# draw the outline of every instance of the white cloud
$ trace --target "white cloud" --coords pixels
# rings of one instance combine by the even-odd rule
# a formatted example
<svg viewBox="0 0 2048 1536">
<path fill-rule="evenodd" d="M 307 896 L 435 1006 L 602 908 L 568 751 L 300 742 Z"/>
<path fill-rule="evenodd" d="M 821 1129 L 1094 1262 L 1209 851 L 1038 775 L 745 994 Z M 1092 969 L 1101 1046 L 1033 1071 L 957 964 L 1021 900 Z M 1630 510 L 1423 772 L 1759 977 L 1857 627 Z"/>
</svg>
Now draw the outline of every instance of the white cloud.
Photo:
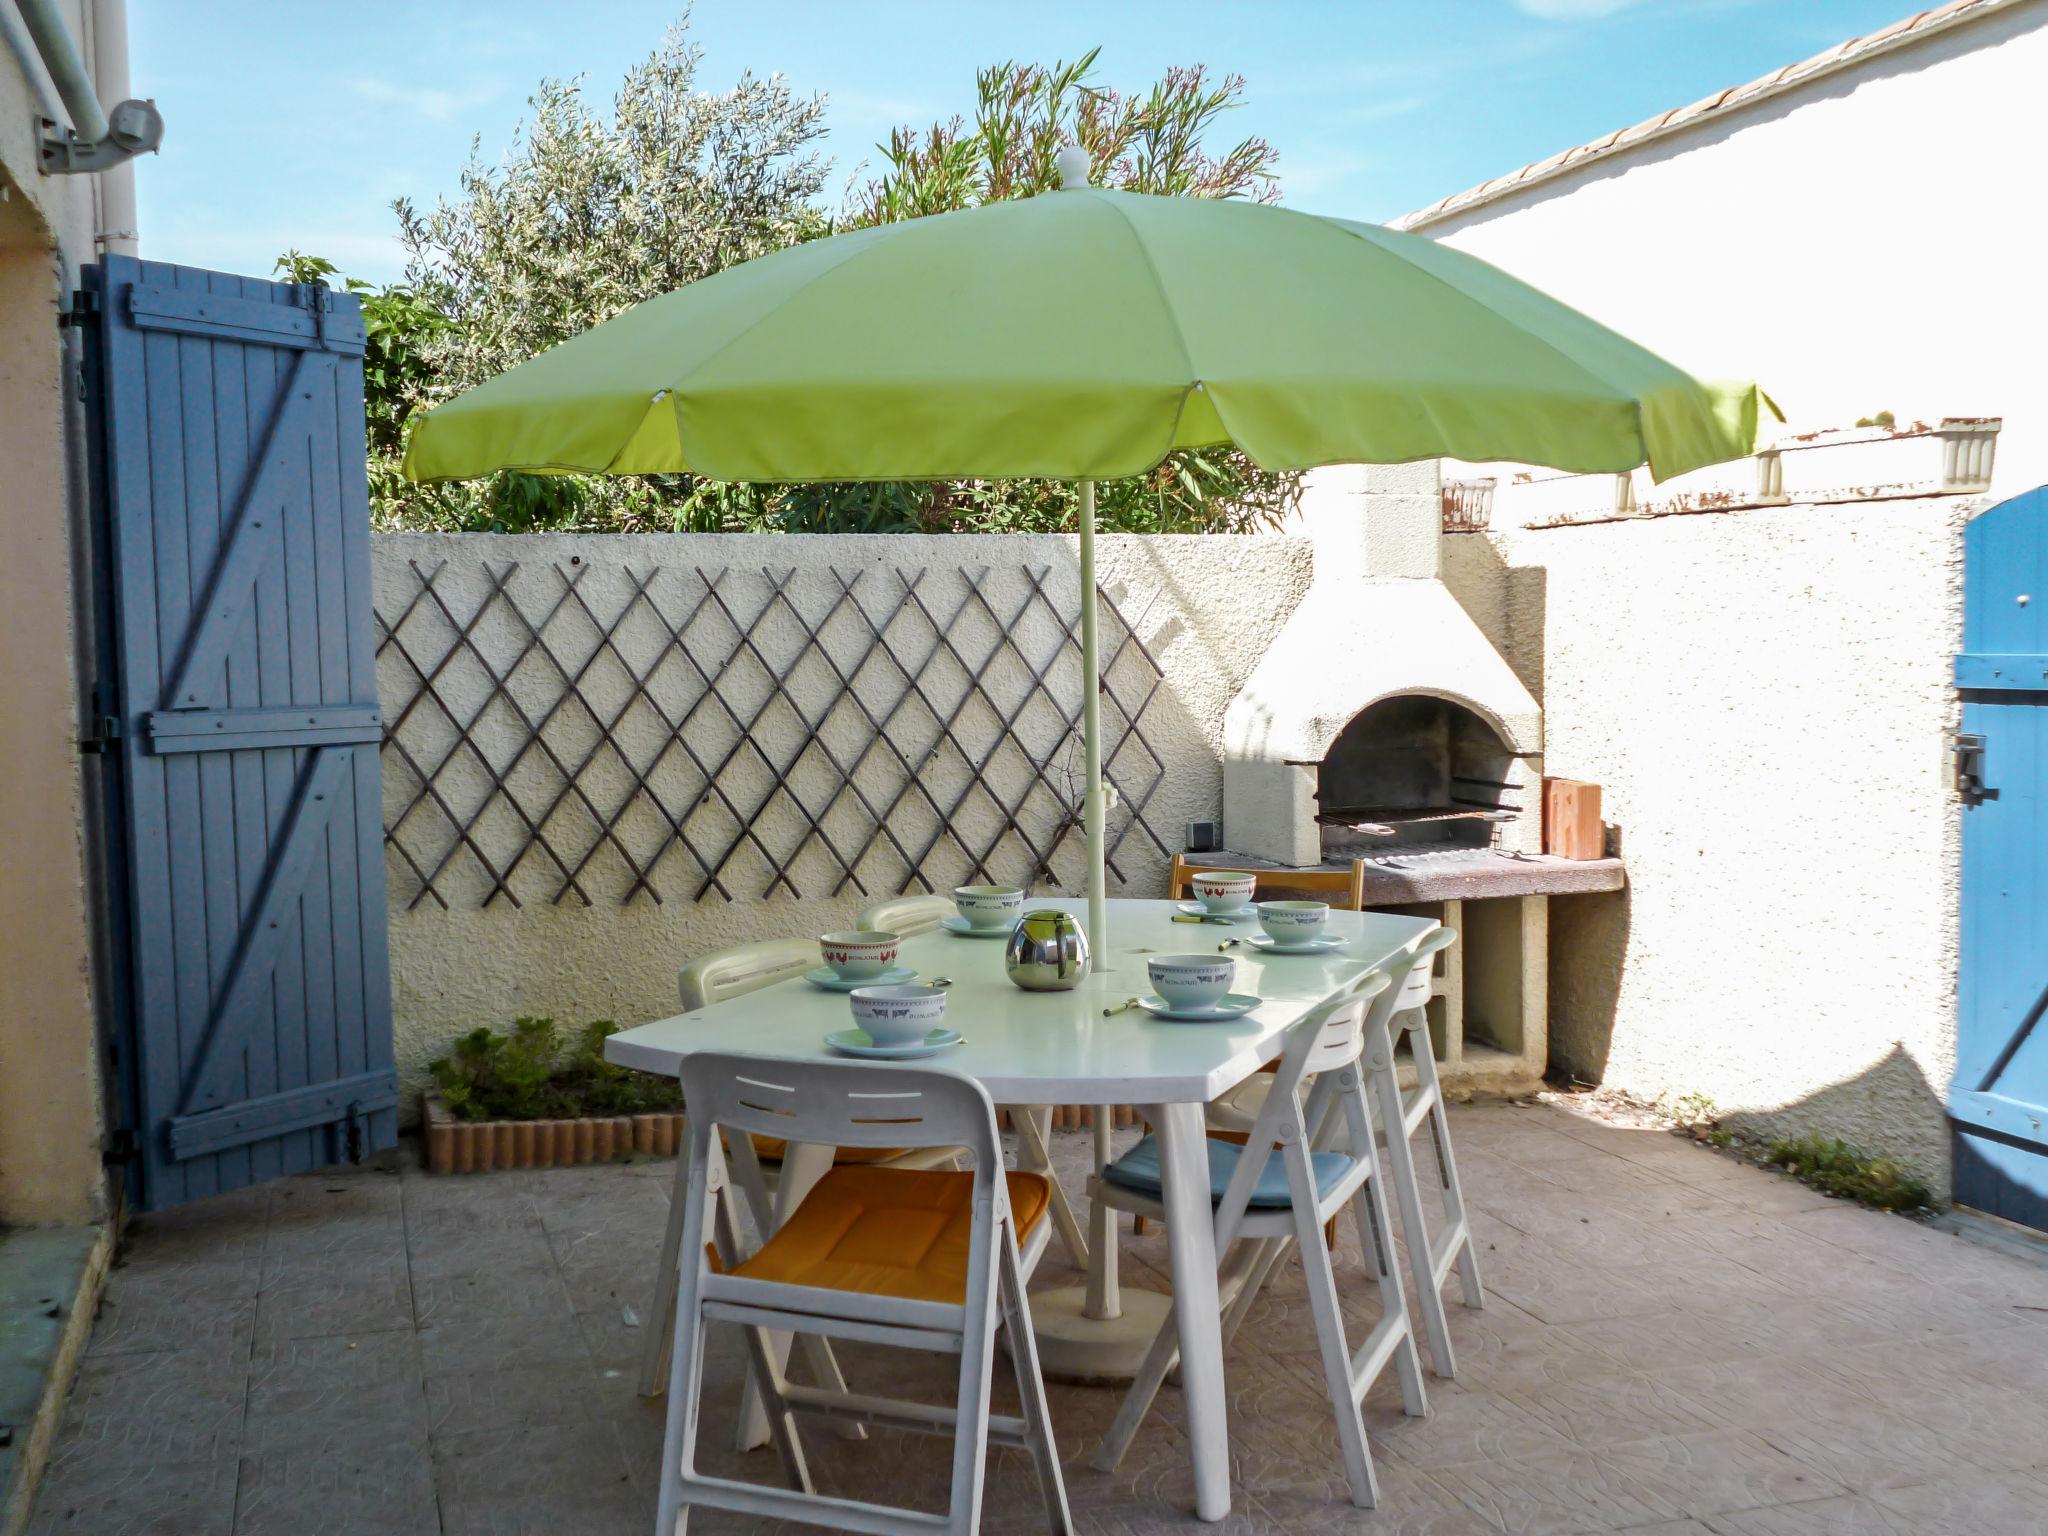
<svg viewBox="0 0 2048 1536">
<path fill-rule="evenodd" d="M 375 76 L 357 78 L 348 82 L 350 91 L 364 100 L 402 108 L 430 121 L 448 122 L 490 101 L 500 94 L 499 86 L 489 84 L 456 90 L 412 86 Z"/>
</svg>

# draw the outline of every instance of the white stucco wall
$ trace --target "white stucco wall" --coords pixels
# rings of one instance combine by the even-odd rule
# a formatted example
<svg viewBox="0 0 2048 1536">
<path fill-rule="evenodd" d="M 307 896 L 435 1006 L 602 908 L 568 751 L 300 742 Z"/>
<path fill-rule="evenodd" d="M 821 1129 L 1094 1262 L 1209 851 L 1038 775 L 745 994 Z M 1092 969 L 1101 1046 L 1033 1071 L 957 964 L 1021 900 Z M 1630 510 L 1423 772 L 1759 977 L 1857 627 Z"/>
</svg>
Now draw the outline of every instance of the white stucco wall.
<svg viewBox="0 0 2048 1536">
<path fill-rule="evenodd" d="M 1553 1066 L 1646 1096 L 1704 1093 L 1739 1124 L 1775 1130 L 1819 1130 L 1909 1162 L 1945 1189 L 1948 1140 L 1939 1100 L 1952 1070 L 1959 830 L 1945 739 L 1957 720 L 1949 663 L 1961 636 L 1961 526 L 1983 500 L 1928 498 L 1815 507 L 1795 506 L 1445 538 L 1446 579 L 1545 706 L 1546 773 L 1601 783 L 1606 820 L 1620 826 L 1629 884 L 1622 894 L 1552 900 L 1550 1030 Z"/>
<path fill-rule="evenodd" d="M 672 853 L 662 867 L 663 902 L 617 900 L 629 878 L 607 853 L 590 870 L 595 906 L 555 901 L 546 860 L 529 858 L 514 881 L 524 904 L 479 906 L 489 883 L 464 855 L 442 883 L 451 905 L 409 904 L 419 882 L 394 854 L 388 856 L 396 1054 L 408 1090 L 456 1033 L 526 1014 L 635 1023 L 675 1012 L 676 967 L 692 953 L 752 939 L 828 931 L 895 886 L 885 853 L 862 869 L 881 878 L 870 895 L 827 896 L 837 871 L 814 847 L 797 869 L 807 901 L 761 894 L 769 878 L 765 862 L 747 853 L 727 873 L 736 899 L 692 901 L 689 859 Z M 922 569 L 937 612 L 949 614 L 961 569 L 988 567 L 986 587 L 996 612 L 1008 616 L 1028 595 L 1023 569 L 1049 567 L 1048 590 L 1069 611 L 1079 595 L 1074 540 L 1056 536 L 819 537 L 378 535 L 372 542 L 378 612 L 393 621 L 419 587 L 415 571 L 444 566 L 438 585 L 461 620 L 487 595 L 485 573 L 517 560 L 535 611 L 560 588 L 555 569 L 583 570 L 582 589 L 601 618 L 610 619 L 628 595 L 627 574 L 662 567 L 661 595 L 672 620 L 696 588 L 696 571 L 732 567 L 731 597 L 744 617 L 759 599 L 746 571 L 797 569 L 791 591 L 815 622 L 819 594 L 835 592 L 831 572 L 868 571 L 861 588 L 879 617 L 900 568 Z M 1224 710 L 1309 585 L 1310 545 L 1306 538 L 1106 537 L 1099 542 L 1099 579 L 1160 663 L 1165 678 L 1143 727 L 1168 769 L 1146 814 L 1174 845 L 1185 820 L 1217 815 L 1221 800 L 1220 748 Z M 1164 858 L 1135 838 L 1126 854 L 1128 890 L 1150 894 L 1163 888 Z M 489 692 L 481 670 L 456 666 L 439 679 L 462 718 Z M 623 627 L 620 649 L 643 672 L 667 641 L 650 621 Z M 384 705 L 394 713 L 414 690 L 411 672 L 389 647 L 379 662 Z M 834 684 L 814 657 L 788 684 L 814 719 Z M 467 805 L 488 787 L 476 763 L 462 759 L 439 782 L 452 804 Z M 902 690 L 900 675 L 878 665 L 860 674 L 864 701 L 884 715 Z M 401 632 L 425 660 L 440 653 L 443 620 L 418 608 Z M 520 639 L 510 618 L 497 614 L 476 630 L 478 644 L 499 661 Z M 801 743 L 793 716 L 778 706 L 768 715 L 770 752 L 785 763 Z M 1058 640 L 1048 613 L 1035 606 L 1017 634 L 1034 661 Z M 764 772 L 746 753 L 734 761 L 728 787 L 744 807 L 761 794 Z M 545 665 L 521 671 L 517 689 L 536 714 L 559 689 Z M 779 852 L 803 834 L 794 812 L 781 805 L 760 824 L 764 840 Z M 416 778 L 385 753 L 386 821 L 411 797 Z M 972 608 L 952 638 L 975 661 L 992 641 L 986 616 Z M 608 810 L 630 786 L 607 758 L 589 780 L 594 801 Z M 830 636 L 840 667 L 851 670 L 868 641 L 844 616 Z M 622 675 L 606 660 L 582 684 L 600 709 L 619 696 Z M 514 819 L 498 814 L 478 834 L 495 859 L 520 840 Z M 943 890 L 965 877 L 964 860 L 943 843 L 931 868 Z M 942 806 L 962 779 L 953 758 L 941 752 L 930 783 Z M 988 801 L 973 794 L 962 814 L 977 845 L 993 828 Z M 843 709 L 828 727 L 850 758 L 867 732 Z M 976 705 L 956 727 L 971 749 L 990 735 L 989 716 Z M 572 624 L 556 639 L 573 670 L 593 641 Z M 486 723 L 496 753 L 519 734 L 501 706 Z M 551 776 L 531 760 L 524 771 L 530 804 L 545 803 Z M 1081 879 L 1077 836 L 1054 862 L 1064 883 Z M 924 652 L 928 630 L 908 619 L 898 636 L 913 659 Z M 702 629 L 709 665 L 730 641 L 730 631 L 713 622 Z M 1056 725 L 1037 707 L 1017 727 L 1034 743 Z M 746 667 L 733 699 L 745 710 L 761 685 Z M 662 686 L 689 690 L 674 663 Z M 870 766 L 885 785 L 894 775 L 879 757 Z M 919 813 L 915 799 L 899 815 L 907 829 Z M 1029 861 L 1018 847 L 1005 848 L 1010 867 Z M 664 772 L 689 782 L 675 759 Z M 1140 679 L 1128 658 L 1120 678 Z"/>
<path fill-rule="evenodd" d="M 2048 5 L 2034 0 L 1874 57 L 1747 107 L 1708 114 L 1692 127 L 1597 160 L 1525 190 L 1415 227 L 1497 264 L 1703 376 L 1755 377 L 1774 393 L 1796 426 L 1842 426 L 1886 408 L 1903 421 L 1962 414 L 2004 416 L 1994 489 L 2007 496 L 2048 480 L 2048 314 L 2038 270 L 2048 235 L 2048 207 L 2036 193 L 2041 149 L 2048 137 Z"/>
</svg>

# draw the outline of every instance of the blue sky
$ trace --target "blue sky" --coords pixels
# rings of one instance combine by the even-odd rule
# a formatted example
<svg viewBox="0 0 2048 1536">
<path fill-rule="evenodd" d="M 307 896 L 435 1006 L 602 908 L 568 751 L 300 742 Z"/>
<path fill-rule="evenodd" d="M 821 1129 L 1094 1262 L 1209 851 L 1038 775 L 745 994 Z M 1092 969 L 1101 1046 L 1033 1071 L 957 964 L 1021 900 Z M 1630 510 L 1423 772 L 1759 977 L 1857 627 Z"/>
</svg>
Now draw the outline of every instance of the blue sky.
<svg viewBox="0 0 2048 1536">
<path fill-rule="evenodd" d="M 747 68 L 827 96 L 832 202 L 894 122 L 924 123 L 970 107 L 975 68 L 1005 58 L 1049 62 L 1100 44 L 1099 81 L 1135 90 L 1169 64 L 1198 62 L 1246 76 L 1245 105 L 1228 124 L 1232 135 L 1261 134 L 1279 149 L 1284 200 L 1313 211 L 1381 221 L 1488 177 L 1886 25 L 1909 11 L 1910 0 L 1174 0 L 945 0 L 697 0 L 691 30 L 705 50 L 701 84 L 722 89 Z M 339 6 L 257 0 L 136 0 L 131 9 L 134 90 L 156 98 L 167 123 L 163 153 L 142 163 L 138 192 L 145 255 L 260 275 L 287 246 L 326 255 L 352 274 L 387 280 L 403 265 L 389 203 L 400 194 L 425 204 L 451 189 L 474 135 L 490 160 L 502 153 L 539 78 L 583 73 L 602 96 L 682 11 L 676 0 L 358 0 Z"/>
</svg>

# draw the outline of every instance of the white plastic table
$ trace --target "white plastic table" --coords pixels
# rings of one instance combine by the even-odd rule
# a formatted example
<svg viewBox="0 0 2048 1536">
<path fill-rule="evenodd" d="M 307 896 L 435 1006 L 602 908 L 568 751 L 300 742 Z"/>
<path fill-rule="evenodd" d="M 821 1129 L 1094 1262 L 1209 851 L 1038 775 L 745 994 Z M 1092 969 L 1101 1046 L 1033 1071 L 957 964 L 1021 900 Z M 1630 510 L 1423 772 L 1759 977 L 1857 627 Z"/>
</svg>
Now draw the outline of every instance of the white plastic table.
<svg viewBox="0 0 2048 1536">
<path fill-rule="evenodd" d="M 1136 1104 L 1159 1133 L 1168 1239 L 1198 1517 L 1215 1522 L 1230 1513 L 1228 1446 L 1216 1256 L 1202 1106 L 1279 1055 L 1286 1028 L 1402 952 L 1437 925 L 1425 918 L 1332 911 L 1329 928 L 1348 942 L 1319 956 L 1265 956 L 1241 944 L 1235 989 L 1264 999 L 1253 1012 L 1231 1023 L 1167 1024 L 1134 1009 L 1104 1018 L 1103 1009 L 1150 990 L 1144 968 L 1147 953 L 1212 952 L 1223 939 L 1258 932 L 1257 926 L 1174 924 L 1171 901 L 1112 900 L 1108 905 L 1108 950 L 1078 987 L 1065 992 L 1026 992 L 1008 982 L 1000 943 L 937 931 L 904 942 L 901 960 L 924 976 L 951 977 L 946 1023 L 966 1036 L 962 1045 L 926 1062 L 979 1079 L 997 1104 Z M 605 1055 L 620 1065 L 673 1075 L 691 1051 L 714 1048 L 796 1059 L 835 1057 L 821 1037 L 850 1023 L 846 999 L 797 980 L 613 1035 Z M 1050 898 L 1027 904 L 1082 912 L 1085 902 Z"/>
</svg>

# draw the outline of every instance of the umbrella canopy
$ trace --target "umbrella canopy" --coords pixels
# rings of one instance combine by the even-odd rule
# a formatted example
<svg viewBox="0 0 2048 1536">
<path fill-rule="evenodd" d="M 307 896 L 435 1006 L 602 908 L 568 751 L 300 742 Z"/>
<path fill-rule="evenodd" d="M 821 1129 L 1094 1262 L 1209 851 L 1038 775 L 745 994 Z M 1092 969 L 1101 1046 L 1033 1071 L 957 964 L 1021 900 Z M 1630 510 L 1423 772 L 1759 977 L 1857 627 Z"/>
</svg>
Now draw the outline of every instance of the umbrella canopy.
<svg viewBox="0 0 2048 1536">
<path fill-rule="evenodd" d="M 1254 203 L 1078 189 L 849 232 L 761 257 L 643 304 L 433 410 L 412 434 L 405 471 L 415 479 L 467 478 L 500 469 L 601 473 L 685 472 L 735 482 L 1125 477 L 1147 471 L 1173 449 L 1235 444 L 1266 470 L 1446 457 L 1620 473 L 1646 463 L 1658 479 L 1752 452 L 1760 400 L 1755 389 L 1708 387 L 1636 344 L 1476 258 L 1411 234 Z"/>
<path fill-rule="evenodd" d="M 759 258 L 644 303 L 434 409 L 413 430 L 404 471 L 415 480 L 467 478 L 503 469 L 571 473 L 678 473 L 754 482 L 1048 478 L 1081 481 L 1080 562 L 1083 671 L 1098 671 L 1093 481 L 1142 474 L 1174 450 L 1235 444 L 1265 470 L 1445 457 L 1619 473 L 1647 463 L 1658 479 L 1752 452 L 1762 397 L 1753 387 L 1709 387 L 1612 331 L 1479 260 L 1416 236 L 1251 202 L 1138 195 L 1087 188 L 1087 156 L 1072 147 L 1061 153 L 1062 192 L 840 234 Z M 1090 940 L 1099 963 L 1106 963 L 1099 686 L 1083 696 Z"/>
</svg>

